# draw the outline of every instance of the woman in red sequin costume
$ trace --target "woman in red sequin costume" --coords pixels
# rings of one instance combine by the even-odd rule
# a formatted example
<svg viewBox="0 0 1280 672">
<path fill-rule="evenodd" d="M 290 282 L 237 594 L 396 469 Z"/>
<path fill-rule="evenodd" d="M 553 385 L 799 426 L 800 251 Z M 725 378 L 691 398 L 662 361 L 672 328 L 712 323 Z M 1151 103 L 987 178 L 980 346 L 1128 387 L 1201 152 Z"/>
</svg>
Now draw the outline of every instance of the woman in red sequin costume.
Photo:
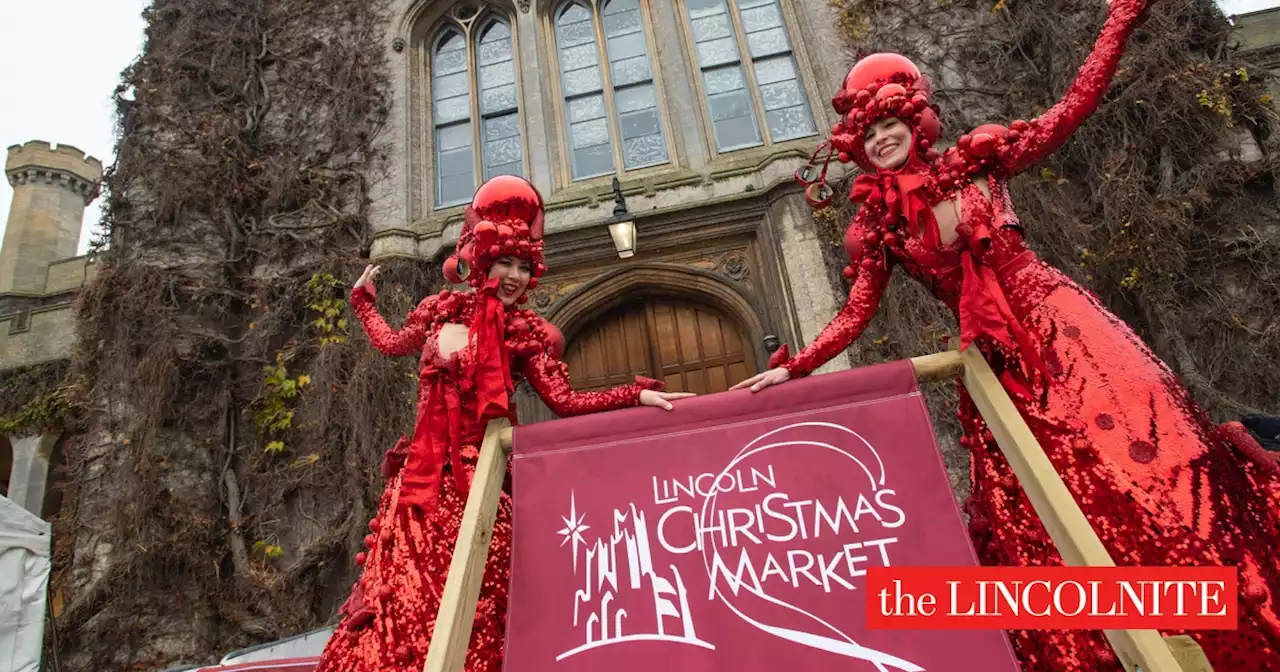
<svg viewBox="0 0 1280 672">
<path fill-rule="evenodd" d="M 958 316 L 962 347 L 974 343 L 985 355 L 1116 562 L 1122 565 L 1228 565 L 1240 567 L 1239 629 L 1193 633 L 1217 671 L 1280 670 L 1280 466 L 1236 424 L 1214 428 L 1167 366 L 1091 293 L 1029 251 L 1008 195 L 1008 179 L 1056 150 L 1098 106 L 1147 0 L 1111 0 L 1108 19 L 1092 51 L 1062 100 L 1036 120 L 979 127 L 941 155 L 933 147 L 941 130 L 926 79 L 908 59 L 896 54 L 874 54 L 855 64 L 832 103 L 843 118 L 835 127 L 826 153 L 858 164 L 865 172 L 856 179 L 850 197 L 861 205 L 845 234 L 845 248 L 853 264 L 844 273 L 854 282 L 847 303 L 834 320 L 792 360 L 782 349 L 769 370 L 738 385 L 758 390 L 811 372 L 853 343 L 873 316 L 895 264 L 926 286 Z M 1063 562 L 964 388 L 959 413 L 972 462 L 972 493 L 968 502 L 971 536 L 983 565 L 1057 565 Z M 1026 671 L 1118 672 L 1122 667 L 1100 631 L 1017 632 L 1010 634 Z M 811 204 L 821 208 L 832 196 L 824 181 L 812 179 L 811 167 L 799 174 Z"/>
<path fill-rule="evenodd" d="M 456 285 L 466 280 L 475 291 L 445 291 L 421 301 L 400 330 L 391 329 L 375 309 L 376 266 L 367 268 L 351 292 L 351 302 L 374 346 L 387 356 L 420 356 L 418 417 L 412 439 L 404 438 L 388 453 L 382 469 L 389 482 L 356 563 L 365 567 L 342 611 L 343 618 L 325 649 L 317 672 L 418 672 L 422 671 L 487 421 L 501 417 L 517 420 L 510 396 L 517 375 L 523 375 L 552 410 L 563 417 L 648 404 L 671 411 L 673 400 L 692 395 L 661 392 L 659 382 L 638 376 L 636 384 L 590 393 L 573 392 L 562 360 L 563 338 L 556 328 L 531 312 L 515 308 L 545 271 L 542 254 L 543 202 L 535 189 L 521 177 L 495 177 L 480 187 L 467 211 L 456 254 L 445 263 L 446 277 Z M 510 496 L 502 494 L 466 663 L 469 672 L 498 671 L 502 665 L 512 526 Z"/>
</svg>

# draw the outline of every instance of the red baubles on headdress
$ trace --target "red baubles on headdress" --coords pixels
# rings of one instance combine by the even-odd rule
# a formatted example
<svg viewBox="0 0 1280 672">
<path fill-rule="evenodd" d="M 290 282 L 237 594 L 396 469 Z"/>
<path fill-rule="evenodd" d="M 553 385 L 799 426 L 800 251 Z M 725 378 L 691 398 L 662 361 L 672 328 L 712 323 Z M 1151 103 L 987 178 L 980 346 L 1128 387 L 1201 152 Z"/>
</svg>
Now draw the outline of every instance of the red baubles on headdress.
<svg viewBox="0 0 1280 672">
<path fill-rule="evenodd" d="M 843 117 L 840 126 L 844 136 L 833 140 L 839 150 L 866 170 L 875 170 L 865 153 L 863 140 L 869 127 L 882 119 L 896 117 L 908 124 L 914 130 L 915 150 L 922 158 L 936 158 L 936 152 L 931 151 L 941 132 L 941 125 L 935 109 L 930 105 L 931 87 L 926 76 L 906 57 L 895 53 L 876 53 L 861 59 L 851 69 L 845 79 L 843 88 L 833 99 L 833 106 Z"/>
<path fill-rule="evenodd" d="M 896 116 L 912 128 L 913 144 L 909 165 L 935 161 L 940 156 L 933 146 L 942 132 L 936 109 L 930 103 L 931 87 L 926 76 L 906 57 L 895 53 L 876 53 L 859 60 L 847 74 L 841 90 L 832 100 L 833 107 L 843 118 L 832 129 L 832 136 L 815 151 L 808 165 L 796 172 L 796 180 L 806 186 L 806 199 L 815 209 L 825 207 L 831 201 L 831 190 L 826 184 L 827 163 L 834 158 L 843 163 L 853 161 L 867 173 L 878 172 L 866 154 L 864 141 L 868 128 L 882 119 Z M 818 158 L 825 150 L 826 159 Z"/>
<path fill-rule="evenodd" d="M 445 278 L 453 284 L 468 283 L 477 288 L 484 284 L 492 263 L 499 258 L 510 256 L 527 260 L 532 268 L 530 288 L 536 287 L 537 279 L 547 271 L 543 259 L 544 203 L 537 189 L 528 181 L 517 176 L 503 175 L 492 178 L 481 185 L 465 212 L 464 224 L 456 246 L 456 252 L 445 261 L 444 270 Z"/>
</svg>

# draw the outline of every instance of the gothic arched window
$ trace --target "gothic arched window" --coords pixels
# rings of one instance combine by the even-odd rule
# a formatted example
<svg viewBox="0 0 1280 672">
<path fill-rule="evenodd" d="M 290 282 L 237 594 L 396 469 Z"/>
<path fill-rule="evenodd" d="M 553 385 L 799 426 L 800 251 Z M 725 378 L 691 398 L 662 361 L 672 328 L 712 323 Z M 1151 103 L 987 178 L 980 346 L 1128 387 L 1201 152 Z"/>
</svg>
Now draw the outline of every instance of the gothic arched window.
<svg viewBox="0 0 1280 672">
<path fill-rule="evenodd" d="M 554 33 L 559 62 L 560 84 L 567 134 L 567 151 L 572 178 L 576 180 L 666 163 L 669 159 L 651 61 L 649 57 L 641 0 L 571 0 L 559 6 L 553 14 Z"/>
<path fill-rule="evenodd" d="M 445 207 L 469 202 L 480 181 L 501 174 L 523 175 L 523 162 L 513 38 L 510 24 L 501 18 L 488 16 L 476 22 L 477 14 L 466 18 L 454 17 L 456 21 L 443 28 L 431 44 L 431 92 L 435 155 L 435 207 Z"/>
<path fill-rule="evenodd" d="M 724 152 L 815 135 L 816 127 L 797 69 L 778 0 L 683 0 L 698 64 L 702 74 L 702 88 L 717 150 Z"/>
</svg>

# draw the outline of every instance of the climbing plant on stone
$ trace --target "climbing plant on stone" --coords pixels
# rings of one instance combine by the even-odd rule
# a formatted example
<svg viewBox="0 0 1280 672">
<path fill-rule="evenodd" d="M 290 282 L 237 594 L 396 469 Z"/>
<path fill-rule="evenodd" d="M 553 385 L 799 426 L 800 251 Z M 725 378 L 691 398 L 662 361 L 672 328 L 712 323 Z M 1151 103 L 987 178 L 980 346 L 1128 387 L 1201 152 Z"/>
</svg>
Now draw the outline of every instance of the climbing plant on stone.
<svg viewBox="0 0 1280 672">
<path fill-rule="evenodd" d="M 73 376 L 79 382 L 70 418 L 80 431 L 69 486 L 77 493 L 59 547 L 56 584 L 67 605 L 53 622 L 50 657 L 62 670 L 161 669 L 178 662 L 216 660 L 224 651 L 316 628 L 332 616 L 356 574 L 352 559 L 382 484 L 378 469 L 383 452 L 413 426 L 411 363 L 378 358 L 360 332 L 350 333 L 344 294 L 367 260 L 371 190 L 385 172 L 382 129 L 390 103 L 384 34 L 389 20 L 386 0 L 154 0 L 145 12 L 146 42 L 141 57 L 127 69 L 116 95 L 119 131 L 116 162 L 105 176 L 104 245 L 94 248 L 96 272 L 80 294 Z M 380 308 L 401 316 L 441 281 L 424 263 L 390 262 L 384 264 Z"/>
<path fill-rule="evenodd" d="M 1038 172 L 1017 177 L 1010 186 L 1029 240 L 1039 255 L 1095 291 L 1111 310 L 1128 321 L 1189 386 L 1196 398 L 1223 421 L 1254 410 L 1280 408 L 1280 370 L 1269 364 L 1280 359 L 1280 264 L 1280 213 L 1277 209 L 1276 178 L 1280 163 L 1276 113 L 1266 87 L 1267 72 L 1236 53 L 1229 22 L 1212 0 L 1159 0 L 1129 44 L 1118 75 L 1100 109 Z M 989 0 L 832 0 L 849 53 L 848 62 L 875 51 L 900 51 L 930 73 L 947 143 L 983 123 L 1032 118 L 1057 101 L 1075 75 L 1105 18 L 1105 5 L 1089 1 Z M 920 287 L 896 277 L 865 343 L 890 335 L 884 347 L 860 346 L 869 360 L 895 359 L 935 349 L 938 331 L 955 331 L 950 315 Z M 817 221 L 831 249 L 832 276 L 840 283 L 839 236 L 853 209 L 837 202 L 839 210 Z"/>
</svg>

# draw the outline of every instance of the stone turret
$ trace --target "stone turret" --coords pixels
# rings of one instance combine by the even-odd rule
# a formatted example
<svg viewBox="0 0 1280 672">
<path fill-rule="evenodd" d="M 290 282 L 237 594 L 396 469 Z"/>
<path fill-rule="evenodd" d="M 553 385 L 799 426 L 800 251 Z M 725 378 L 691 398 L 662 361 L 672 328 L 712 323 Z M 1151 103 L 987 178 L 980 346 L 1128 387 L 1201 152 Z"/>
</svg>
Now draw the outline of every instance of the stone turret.
<svg viewBox="0 0 1280 672">
<path fill-rule="evenodd" d="M 14 192 L 0 255 L 0 294 L 11 292 L 44 294 L 48 268 L 51 263 L 76 255 L 86 206 L 97 197 L 103 173 L 102 162 L 69 145 L 53 146 L 45 141 L 32 141 L 9 147 L 5 173 Z"/>
</svg>

